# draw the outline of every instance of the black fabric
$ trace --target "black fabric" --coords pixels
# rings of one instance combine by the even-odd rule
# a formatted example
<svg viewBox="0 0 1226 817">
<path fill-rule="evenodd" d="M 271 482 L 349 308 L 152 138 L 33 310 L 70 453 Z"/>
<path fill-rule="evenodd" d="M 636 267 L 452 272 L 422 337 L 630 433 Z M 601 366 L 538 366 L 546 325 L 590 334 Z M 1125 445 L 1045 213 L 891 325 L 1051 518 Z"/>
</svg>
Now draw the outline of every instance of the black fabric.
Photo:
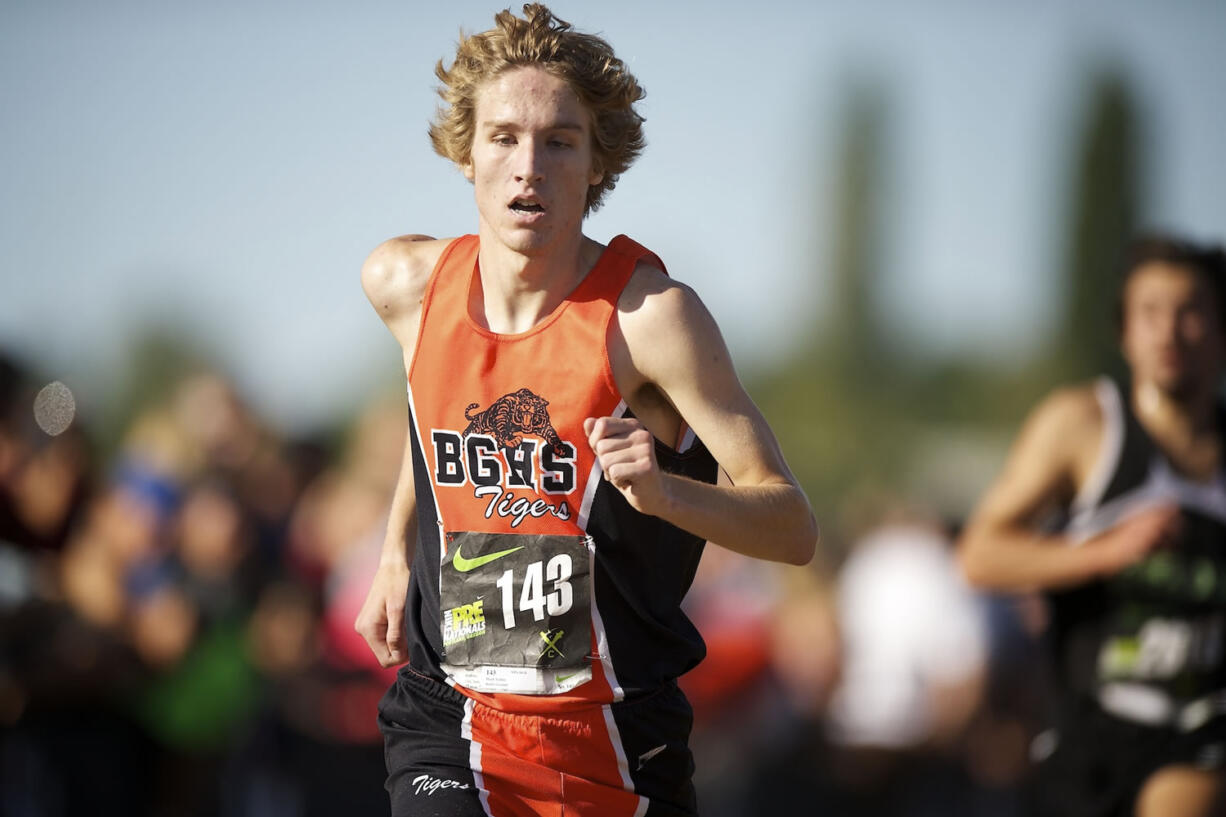
<svg viewBox="0 0 1226 817">
<path fill-rule="evenodd" d="M 441 544 L 437 511 L 431 485 L 431 476 L 421 449 L 416 431 L 416 421 L 410 406 L 408 432 L 411 441 L 418 523 L 416 545 L 405 608 L 405 626 L 408 644 L 409 665 L 440 679 L 444 676 L 439 666 L 439 657 L 443 654 L 442 633 L 439 604 L 439 585 Z"/>
<path fill-rule="evenodd" d="M 650 804 L 645 817 L 684 817 L 697 814 L 696 794 L 692 781 L 694 762 L 687 742 L 693 725 L 693 714 L 689 702 L 674 682 L 649 695 L 612 704 L 611 708 L 621 739 L 635 791 L 649 797 Z"/>
<path fill-rule="evenodd" d="M 1049 635 L 1060 683 L 1072 694 L 1093 696 L 1100 683 L 1111 679 L 1103 676 L 1101 662 L 1104 646 L 1117 636 L 1134 634 L 1148 622 L 1172 621 L 1187 625 L 1194 636 L 1189 650 L 1203 657 L 1170 678 L 1160 672 L 1142 681 L 1178 699 L 1191 699 L 1226 687 L 1226 662 L 1219 657 L 1226 652 L 1226 629 L 1221 618 L 1226 606 L 1226 524 L 1197 508 L 1181 503 L 1181 530 L 1172 546 L 1156 550 L 1139 563 L 1117 574 L 1048 595 L 1053 615 Z M 1131 410 L 1125 389 L 1120 388 L 1124 439 L 1105 492 L 1095 509 L 1112 502 L 1125 504 L 1124 514 L 1145 508 L 1153 497 L 1128 498 L 1151 478 L 1154 465 L 1171 466 Z"/>
<path fill-rule="evenodd" d="M 1121 720 L 1102 712 L 1094 701 L 1083 698 L 1066 701 L 1055 729 L 1057 741 L 1054 751 L 1040 766 L 1027 791 L 1028 813 L 1034 817 L 1133 817 L 1135 800 L 1145 781 L 1160 767 L 1175 764 L 1220 770 L 1226 754 L 1226 718 L 1218 717 L 1194 731 L 1183 733 L 1171 728 L 1150 727 Z"/>
<path fill-rule="evenodd" d="M 705 541 L 662 520 L 636 511 L 613 485 L 602 479 L 594 494 L 588 529 L 596 540 L 594 589 L 618 683 L 628 696 L 646 693 L 694 668 L 705 656 L 705 644 L 695 626 L 681 610 L 681 602 L 691 585 L 703 551 Z M 664 471 L 711 483 L 715 482 L 717 465 L 700 441 L 682 454 L 657 443 L 657 460 Z"/>
<path fill-rule="evenodd" d="M 451 688 L 409 671 L 402 671 L 379 704 L 378 725 L 384 737 L 388 776 L 385 786 L 389 793 L 392 817 L 486 817 L 469 760 L 470 742 L 461 738 L 465 697 Z"/>
<path fill-rule="evenodd" d="M 1119 398 L 1124 438 L 1119 457 L 1110 480 L 1099 503 L 1101 505 L 1141 485 L 1148 476 L 1152 459 L 1160 452 L 1131 409 L 1130 388 L 1127 384 L 1113 384 Z"/>
<path fill-rule="evenodd" d="M 1226 526 L 1221 518 L 1219 488 L 1182 479 L 1132 411 L 1127 388 L 1113 384 L 1119 397 L 1123 438 L 1100 501 L 1092 508 L 1077 511 L 1092 529 L 1145 508 L 1157 498 L 1178 501 L 1182 515 L 1180 532 L 1171 546 L 1156 549 L 1135 565 L 1116 574 L 1063 591 L 1048 593 L 1052 615 L 1048 634 L 1057 680 L 1054 726 L 1058 741 L 1054 752 L 1041 763 L 1029 794 L 1030 813 L 1043 817 L 1131 817 L 1136 797 L 1146 778 L 1162 766 L 1182 763 L 1217 768 L 1226 749 L 1226 719 L 1220 716 L 1191 732 L 1181 732 L 1173 725 L 1149 726 L 1103 710 L 1098 701 L 1101 690 L 1116 682 L 1147 689 L 1180 711 L 1190 702 L 1226 688 L 1226 625 Z M 1155 483 L 1157 468 L 1166 471 L 1164 483 Z M 1226 429 L 1219 410 L 1219 429 Z"/>
</svg>

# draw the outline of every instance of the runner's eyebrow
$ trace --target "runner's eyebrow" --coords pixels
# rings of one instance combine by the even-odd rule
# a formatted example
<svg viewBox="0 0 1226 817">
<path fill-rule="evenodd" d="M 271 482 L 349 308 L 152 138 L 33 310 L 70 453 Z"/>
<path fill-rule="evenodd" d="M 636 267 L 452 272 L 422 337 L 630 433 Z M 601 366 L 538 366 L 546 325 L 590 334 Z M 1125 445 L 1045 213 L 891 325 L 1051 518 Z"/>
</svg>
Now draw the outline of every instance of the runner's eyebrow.
<svg viewBox="0 0 1226 817">
<path fill-rule="evenodd" d="M 496 130 L 523 130 L 524 128 L 520 124 L 510 120 L 487 120 L 481 123 L 481 127 L 485 129 Z M 549 131 L 571 131 L 582 132 L 583 128 L 582 124 L 570 121 L 559 121 L 551 124 L 541 129 Z"/>
</svg>

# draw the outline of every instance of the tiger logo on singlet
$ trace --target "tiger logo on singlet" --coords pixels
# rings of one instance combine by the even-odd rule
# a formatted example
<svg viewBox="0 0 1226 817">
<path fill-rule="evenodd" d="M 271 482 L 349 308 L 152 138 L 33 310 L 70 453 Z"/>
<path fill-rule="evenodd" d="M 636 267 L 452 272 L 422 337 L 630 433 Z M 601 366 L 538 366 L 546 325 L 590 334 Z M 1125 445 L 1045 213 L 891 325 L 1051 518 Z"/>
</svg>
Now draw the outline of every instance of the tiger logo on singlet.
<svg viewBox="0 0 1226 817">
<path fill-rule="evenodd" d="M 557 455 L 562 456 L 567 454 L 562 441 L 553 426 L 547 408 L 549 402 L 525 387 L 514 392 L 506 394 L 496 400 L 484 410 L 473 413 L 479 403 L 470 403 L 464 411 L 465 419 L 471 421 L 462 433 L 463 438 L 472 434 L 489 434 L 504 448 L 515 448 L 519 446 L 525 434 L 535 435 L 543 439 Z"/>
</svg>

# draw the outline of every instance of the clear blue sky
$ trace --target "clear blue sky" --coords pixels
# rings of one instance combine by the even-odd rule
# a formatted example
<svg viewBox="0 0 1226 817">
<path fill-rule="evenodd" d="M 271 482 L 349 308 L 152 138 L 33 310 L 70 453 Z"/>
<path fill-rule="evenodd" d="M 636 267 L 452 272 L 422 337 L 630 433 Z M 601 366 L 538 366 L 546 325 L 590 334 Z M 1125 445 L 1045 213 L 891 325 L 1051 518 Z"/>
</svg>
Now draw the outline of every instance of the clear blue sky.
<svg viewBox="0 0 1226 817">
<path fill-rule="evenodd" d="M 153 318 L 179 327 L 213 352 L 263 410 L 278 422 L 302 426 L 347 409 L 399 376 L 393 342 L 362 297 L 356 271 L 379 240 L 408 231 L 452 236 L 476 228 L 470 189 L 459 174 L 431 151 L 423 133 L 435 104 L 432 64 L 452 51 L 459 31 L 487 29 L 498 4 L 395 2 L 192 3 L 5 0 L 0 15 L 0 346 L 17 350 L 74 387 L 85 406 L 100 404 L 131 333 Z M 645 85 L 648 149 L 587 228 L 600 241 L 624 231 L 661 253 L 674 275 L 694 285 L 717 316 L 743 369 L 769 363 L 820 319 L 841 102 L 851 81 L 871 82 L 885 95 L 892 132 L 882 257 L 891 283 L 885 307 L 902 339 L 933 354 L 969 347 L 991 355 L 1023 355 L 1051 320 L 1070 155 L 1069 141 L 1095 65 L 1118 65 L 1138 95 L 1151 159 L 1145 220 L 1205 238 L 1226 239 L 1225 4 L 1218 2 L 931 2 L 587 3 L 563 0 L 552 8 L 579 28 L 604 34 Z"/>
</svg>

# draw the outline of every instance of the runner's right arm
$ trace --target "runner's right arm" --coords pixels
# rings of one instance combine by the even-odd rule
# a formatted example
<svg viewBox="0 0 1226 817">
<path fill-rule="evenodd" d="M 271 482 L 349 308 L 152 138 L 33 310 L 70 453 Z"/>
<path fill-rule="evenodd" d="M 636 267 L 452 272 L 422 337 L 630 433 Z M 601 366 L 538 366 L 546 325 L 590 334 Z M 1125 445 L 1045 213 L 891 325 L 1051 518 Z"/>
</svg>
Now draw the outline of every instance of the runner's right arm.
<svg viewBox="0 0 1226 817">
<path fill-rule="evenodd" d="M 403 620 L 410 568 L 416 545 L 417 512 L 413 471 L 411 436 L 406 436 L 401 468 L 391 505 L 388 525 L 379 565 L 367 597 L 355 622 L 355 630 L 364 637 L 382 666 L 390 668 L 407 660 L 407 646 L 404 634 Z M 420 320 L 421 304 L 432 269 L 447 242 L 433 240 L 424 236 L 405 236 L 385 242 L 370 255 L 362 269 L 363 288 L 372 305 L 400 344 L 407 374 L 411 366 Z"/>
<path fill-rule="evenodd" d="M 1043 514 L 1058 506 L 1067 507 L 1086 478 L 1098 453 L 1103 432 L 1102 414 L 1091 387 L 1057 391 L 1041 403 L 1026 421 L 1001 473 L 974 510 L 958 543 L 958 557 L 966 578 L 974 585 L 996 591 L 1027 591 L 1076 585 L 1104 575 L 1111 575 L 1134 563 L 1173 534 L 1177 519 L 1176 509 L 1166 505 L 1132 515 L 1111 529 L 1078 545 L 1064 534 L 1044 534 L 1039 528 Z"/>
</svg>

